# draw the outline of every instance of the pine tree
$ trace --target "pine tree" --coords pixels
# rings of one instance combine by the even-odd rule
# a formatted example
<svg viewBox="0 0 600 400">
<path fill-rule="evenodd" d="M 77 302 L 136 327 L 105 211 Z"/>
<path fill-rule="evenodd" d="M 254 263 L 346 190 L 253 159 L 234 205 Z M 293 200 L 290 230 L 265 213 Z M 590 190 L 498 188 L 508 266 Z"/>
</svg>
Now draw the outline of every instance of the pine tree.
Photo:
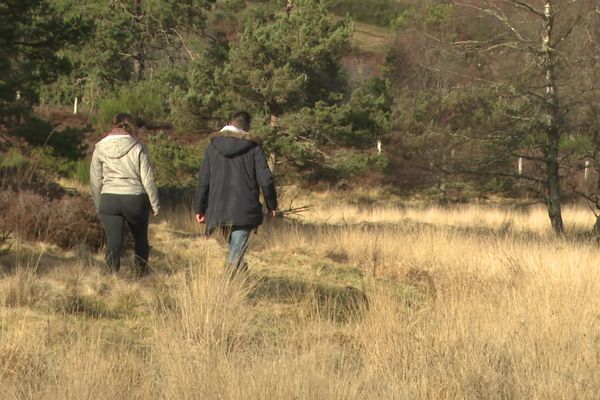
<svg viewBox="0 0 600 400">
<path fill-rule="evenodd" d="M 83 96 L 90 107 L 106 97 L 113 95 L 121 88 L 130 84 L 134 85 L 154 78 L 163 70 L 179 70 L 196 57 L 196 50 L 190 42 L 196 37 L 200 37 L 206 26 L 206 12 L 216 0 L 174 0 L 164 1 L 142 0 L 120 0 L 116 1 L 94 0 L 47 0 L 52 2 L 67 14 L 87 21 L 93 28 L 92 38 L 88 40 L 80 47 L 71 49 L 67 54 L 76 67 L 72 74 L 48 94 L 54 102 L 72 101 L 73 95 Z"/>
<path fill-rule="evenodd" d="M 258 115 L 264 115 L 266 121 L 264 131 L 267 145 L 271 150 L 273 166 L 277 156 L 304 167 L 309 163 L 323 163 L 324 153 L 320 146 L 346 144 L 359 127 L 353 125 L 352 117 L 357 116 L 349 106 L 347 93 L 351 92 L 341 72 L 340 59 L 344 50 L 348 47 L 353 28 L 351 21 L 347 19 L 335 19 L 328 11 L 326 2 L 315 0 L 300 0 L 273 15 L 263 16 L 251 21 L 240 36 L 239 41 L 231 46 L 228 61 L 217 75 L 231 108 L 246 108 Z"/>
<path fill-rule="evenodd" d="M 55 81 L 60 74 L 68 73 L 71 66 L 70 61 L 59 52 L 68 45 L 84 40 L 88 27 L 78 18 L 65 18 L 48 0 L 5 0 L 0 5 L 0 126 L 11 127 L 20 122 L 22 116 L 37 102 L 41 85 Z"/>
</svg>

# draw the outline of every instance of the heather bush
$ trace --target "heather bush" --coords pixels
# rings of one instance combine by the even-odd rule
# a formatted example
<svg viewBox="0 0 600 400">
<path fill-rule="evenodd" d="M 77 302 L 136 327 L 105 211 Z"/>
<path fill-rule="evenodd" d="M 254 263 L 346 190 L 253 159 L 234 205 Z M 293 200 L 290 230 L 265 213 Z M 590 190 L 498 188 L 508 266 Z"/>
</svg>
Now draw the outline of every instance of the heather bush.
<svg viewBox="0 0 600 400">
<path fill-rule="evenodd" d="M 195 192 L 195 188 L 192 186 L 163 186 L 159 188 L 159 195 L 161 203 L 161 210 L 172 211 L 185 210 L 191 214 L 193 209 L 193 203 Z"/>
<path fill-rule="evenodd" d="M 39 195 L 50 200 L 62 198 L 66 193 L 65 189 L 60 186 L 46 177 L 43 172 L 36 170 L 35 166 L 27 164 L 21 166 L 4 166 L 0 167 L 0 190 L 4 191 L 6 190 L 14 192 L 28 191 Z"/>
<path fill-rule="evenodd" d="M 0 194 L 0 209 L 3 210 L 0 222 L 3 229 L 11 231 L 18 236 L 26 240 L 35 241 L 41 241 L 54 244 L 64 249 L 72 249 L 78 245 L 83 244 L 95 250 L 99 249 L 103 242 L 103 232 L 93 204 L 91 198 L 69 195 L 65 195 L 57 199 L 52 199 L 28 190 L 24 191 L 2 190 Z"/>
<path fill-rule="evenodd" d="M 0 215 L 0 255 L 7 254 L 10 249 L 12 245 L 10 241 L 10 237 L 12 233 L 12 231 L 8 226 L 4 225 L 4 215 Z"/>
</svg>

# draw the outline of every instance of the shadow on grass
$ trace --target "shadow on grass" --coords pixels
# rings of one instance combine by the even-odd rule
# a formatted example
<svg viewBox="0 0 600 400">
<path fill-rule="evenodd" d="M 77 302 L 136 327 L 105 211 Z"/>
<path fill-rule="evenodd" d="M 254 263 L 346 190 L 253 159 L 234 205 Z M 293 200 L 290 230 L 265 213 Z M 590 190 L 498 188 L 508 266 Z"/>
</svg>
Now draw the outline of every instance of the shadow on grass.
<svg viewBox="0 0 600 400">
<path fill-rule="evenodd" d="M 81 261 L 79 254 L 67 255 L 27 249 L 23 251 L 16 251 L 14 250 L 7 254 L 0 256 L 0 275 L 5 276 L 14 274 L 18 271 L 23 269 L 33 271 L 37 274 L 43 275 L 57 268 L 61 268 L 75 264 Z"/>
<path fill-rule="evenodd" d="M 264 300 L 279 303 L 292 304 L 309 301 L 315 305 L 315 310 L 320 317 L 337 322 L 347 322 L 361 318 L 369 307 L 369 299 L 365 292 L 352 286 L 337 286 L 301 280 L 285 277 L 258 276 L 253 279 L 252 289 L 249 295 L 251 301 L 256 302 Z"/>
</svg>

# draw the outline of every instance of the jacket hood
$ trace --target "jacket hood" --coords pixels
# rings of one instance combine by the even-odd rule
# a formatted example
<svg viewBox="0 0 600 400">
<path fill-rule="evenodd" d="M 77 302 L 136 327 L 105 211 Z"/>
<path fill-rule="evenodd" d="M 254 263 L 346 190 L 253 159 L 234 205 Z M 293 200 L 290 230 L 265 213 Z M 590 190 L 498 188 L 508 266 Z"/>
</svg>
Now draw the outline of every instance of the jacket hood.
<svg viewBox="0 0 600 400">
<path fill-rule="evenodd" d="M 110 158 L 116 159 L 120 158 L 124 156 L 139 142 L 134 138 L 128 135 L 109 135 L 96 144 L 96 148 L 103 154 Z"/>
<path fill-rule="evenodd" d="M 229 130 L 225 129 L 217 133 L 216 133 L 211 136 L 211 142 L 218 152 L 227 158 L 232 158 L 244 154 L 253 148 L 261 144 L 261 141 L 259 137 L 251 133 L 237 130 Z"/>
</svg>

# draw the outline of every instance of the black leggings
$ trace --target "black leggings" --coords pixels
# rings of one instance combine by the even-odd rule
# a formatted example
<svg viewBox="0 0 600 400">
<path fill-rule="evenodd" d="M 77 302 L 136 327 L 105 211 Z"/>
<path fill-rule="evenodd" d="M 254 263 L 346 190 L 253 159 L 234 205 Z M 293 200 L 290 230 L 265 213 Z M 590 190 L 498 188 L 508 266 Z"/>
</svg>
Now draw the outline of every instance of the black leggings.
<svg viewBox="0 0 600 400">
<path fill-rule="evenodd" d="M 120 270 L 120 258 L 123 248 L 123 229 L 126 221 L 133 236 L 135 244 L 135 265 L 145 271 L 147 267 L 149 253 L 148 230 L 148 226 L 150 205 L 147 194 L 137 195 L 102 194 L 100 204 L 99 212 L 106 237 L 106 250 L 105 259 L 108 266 L 116 271 Z"/>
</svg>

